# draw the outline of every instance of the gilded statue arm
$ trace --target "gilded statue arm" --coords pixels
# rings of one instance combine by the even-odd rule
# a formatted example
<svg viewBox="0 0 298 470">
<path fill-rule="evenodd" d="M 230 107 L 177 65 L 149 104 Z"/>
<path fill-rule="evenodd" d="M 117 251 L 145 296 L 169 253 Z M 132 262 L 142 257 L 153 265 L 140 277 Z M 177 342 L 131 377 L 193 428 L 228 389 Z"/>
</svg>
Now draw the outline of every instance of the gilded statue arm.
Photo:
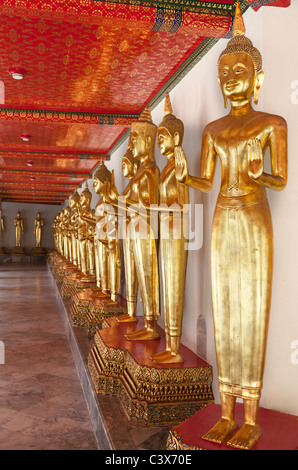
<svg viewBox="0 0 298 470">
<path fill-rule="evenodd" d="M 249 160 L 248 172 L 249 176 L 259 184 L 273 190 L 280 191 L 286 186 L 287 182 L 288 165 L 287 162 L 287 126 L 284 120 L 280 117 L 280 121 L 277 126 L 272 129 L 269 136 L 269 145 L 271 161 L 271 168 L 272 174 L 264 173 L 264 162 L 262 149 L 260 139 L 250 139 L 248 143 L 248 162 Z"/>
<path fill-rule="evenodd" d="M 112 182 L 107 181 L 105 186 L 104 199 L 107 204 L 109 204 L 118 210 L 118 214 L 124 216 L 130 213 L 135 212 L 140 213 L 140 208 L 136 202 L 125 196 L 120 196 L 115 185 L 114 179 L 112 176 Z"/>
<path fill-rule="evenodd" d="M 91 217 L 84 214 L 83 213 L 81 209 L 81 207 L 79 207 L 79 217 L 90 225 L 94 227 L 96 226 L 96 219 L 95 217 Z"/>
<path fill-rule="evenodd" d="M 207 192 L 212 189 L 215 172 L 217 155 L 214 147 L 212 135 L 206 127 L 202 138 L 201 159 L 201 176 L 197 177 L 189 175 L 187 161 L 184 152 L 180 146 L 175 147 L 175 153 L 176 175 L 177 180 L 195 189 L 197 189 L 203 192 Z"/>
</svg>

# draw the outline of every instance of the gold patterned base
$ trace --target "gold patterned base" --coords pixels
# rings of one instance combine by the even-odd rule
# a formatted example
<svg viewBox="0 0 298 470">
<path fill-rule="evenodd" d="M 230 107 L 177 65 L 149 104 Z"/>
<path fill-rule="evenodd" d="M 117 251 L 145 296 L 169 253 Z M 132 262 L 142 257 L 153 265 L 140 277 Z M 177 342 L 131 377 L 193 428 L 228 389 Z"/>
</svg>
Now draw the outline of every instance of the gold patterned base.
<svg viewBox="0 0 298 470">
<path fill-rule="evenodd" d="M 11 249 L 11 254 L 14 255 L 25 255 L 26 253 L 25 249 L 22 247 L 15 247 Z"/>
<path fill-rule="evenodd" d="M 73 272 L 66 273 L 64 280 L 62 284 L 61 293 L 61 297 L 69 299 L 77 293 L 89 287 L 96 287 L 96 281 L 94 276 L 84 275 L 74 266 Z"/>
<path fill-rule="evenodd" d="M 161 339 L 141 342 L 126 340 L 124 334 L 135 329 L 135 325 L 119 322 L 115 318 L 105 320 L 105 328 L 97 331 L 94 337 L 95 345 L 91 350 L 88 357 L 88 368 L 97 394 L 111 394 L 119 398 L 129 419 L 145 424 L 167 424 L 183 421 L 209 403 L 213 402 L 212 386 L 212 367 L 188 349 L 182 345 L 181 350 L 185 359 L 184 363 L 176 364 L 156 364 L 150 358 L 165 346 L 163 332 L 160 328 Z M 138 320 L 138 327 L 142 324 L 142 320 Z"/>
<path fill-rule="evenodd" d="M 31 253 L 34 257 L 34 255 L 36 256 L 41 255 L 45 255 L 46 251 L 44 248 L 40 247 L 34 247 L 33 249 L 32 247 Z"/>
<path fill-rule="evenodd" d="M 127 307 L 123 305 L 120 305 L 115 302 L 110 302 L 106 305 L 97 305 L 91 302 L 89 309 L 86 316 L 85 326 L 88 336 L 94 336 L 98 330 L 103 328 L 103 324 L 108 318 L 115 317 L 127 314 Z"/>
<path fill-rule="evenodd" d="M 166 449 L 169 450 L 203 450 L 203 448 L 198 447 L 194 446 L 184 443 L 176 431 L 170 430 L 167 441 L 166 445 Z"/>
<path fill-rule="evenodd" d="M 70 310 L 70 319 L 73 326 L 78 326 L 82 327 L 86 326 L 87 333 L 89 336 L 93 336 L 97 330 L 101 328 L 102 321 L 106 318 L 109 318 L 116 315 L 118 316 L 128 312 L 127 311 L 126 306 L 119 301 L 119 303 L 113 302 L 108 294 L 104 293 L 97 287 L 93 287 L 84 289 L 80 291 L 75 292 L 72 298 L 72 304 Z"/>
<path fill-rule="evenodd" d="M 69 318 L 70 318 L 71 325 L 75 327 L 84 327 L 86 322 L 86 318 L 88 311 L 90 301 L 80 301 L 80 303 L 78 304 L 72 304 L 70 310 Z"/>
</svg>

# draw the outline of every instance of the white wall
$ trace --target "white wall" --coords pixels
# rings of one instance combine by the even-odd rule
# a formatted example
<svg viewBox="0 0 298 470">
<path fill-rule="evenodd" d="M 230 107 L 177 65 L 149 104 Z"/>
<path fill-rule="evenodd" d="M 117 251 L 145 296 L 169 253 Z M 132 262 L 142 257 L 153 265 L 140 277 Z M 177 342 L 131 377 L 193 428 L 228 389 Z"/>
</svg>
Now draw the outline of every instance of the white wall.
<svg viewBox="0 0 298 470">
<path fill-rule="evenodd" d="M 10 249 L 14 247 L 16 243 L 14 221 L 18 211 L 20 211 L 23 219 L 24 229 L 24 233 L 22 237 L 22 245 L 26 250 L 29 253 L 36 244 L 35 235 L 33 232 L 34 226 L 34 222 L 38 212 L 40 212 L 41 216 L 44 220 L 44 225 L 42 233 L 41 246 L 47 249 L 53 249 L 54 247 L 52 233 L 50 230 L 52 223 L 57 213 L 61 210 L 61 206 L 42 204 L 30 204 L 6 202 L 2 202 L 2 209 L 1 214 L 4 219 L 4 232 L 1 233 L 0 238 L 0 246 Z"/>
<path fill-rule="evenodd" d="M 268 346 L 261 406 L 292 414 L 298 414 L 298 355 L 298 298 L 297 294 L 298 264 L 297 236 L 298 230 L 297 207 L 298 190 L 296 185 L 298 169 L 298 160 L 294 158 L 298 146 L 297 129 L 298 125 L 297 116 L 298 104 L 291 103 L 291 83 L 298 78 L 297 48 L 298 40 L 298 31 L 296 25 L 298 17 L 298 6 L 296 1 L 287 9 L 272 7 L 261 8 L 257 13 L 250 9 L 244 15 L 246 34 L 260 50 L 262 54 L 266 73 L 265 80 L 257 109 L 283 116 L 288 121 L 289 131 L 289 184 L 283 192 L 274 193 L 268 190 L 268 196 L 271 208 L 275 235 L 275 259 L 271 318 L 270 322 Z M 213 190 L 207 194 L 201 194 L 197 191 L 190 189 L 191 205 L 203 204 L 203 244 L 201 248 L 189 253 L 186 284 L 182 342 L 195 352 L 199 352 L 213 367 L 214 376 L 213 389 L 216 401 L 218 401 L 218 391 L 216 361 L 213 334 L 210 275 L 210 242 L 212 217 L 220 182 L 220 166 L 218 165 Z M 202 130 L 207 123 L 227 113 L 223 106 L 223 101 L 217 81 L 217 58 L 227 43 L 227 39 L 221 39 L 216 45 L 175 88 L 170 94 L 174 114 L 184 122 L 185 132 L 183 147 L 188 159 L 190 173 L 198 176 L 200 167 L 200 151 Z M 110 170 L 114 169 L 116 183 L 120 193 L 126 184 L 121 172 L 122 157 L 127 149 L 127 141 L 113 155 L 107 166 Z M 164 116 L 162 102 L 152 112 L 153 120 L 157 126 Z M 199 336 L 198 324 L 206 324 L 207 342 Z M 161 171 L 165 164 L 165 160 L 156 147 L 156 159 Z M 290 347 L 297 341 L 296 351 Z M 93 200 L 95 205 L 99 197 L 95 195 Z M 92 180 L 88 186 L 92 190 Z M 143 311 L 139 305 L 139 315 Z M 163 326 L 162 316 L 159 323 Z"/>
<path fill-rule="evenodd" d="M 263 87 L 263 102 L 265 111 L 281 115 L 287 120 L 289 135 L 288 142 L 289 174 L 288 185 L 282 193 L 268 192 L 273 221 L 275 242 L 274 271 L 272 303 L 264 384 L 264 401 L 267 408 L 277 409 L 294 414 L 298 414 L 298 302 L 297 291 L 298 269 L 298 254 L 297 245 L 298 223 L 297 213 L 298 193 L 297 183 L 298 177 L 298 161 L 296 157 L 298 145 L 298 87 L 296 83 L 296 98 L 293 94 L 295 90 L 291 88 L 291 84 L 298 79 L 298 65 L 297 56 L 298 34 L 297 26 L 298 14 L 298 6 L 297 1 L 291 1 L 292 5 L 288 8 L 263 8 L 264 30 L 264 44 L 263 53 L 266 75 Z M 296 350 L 290 347 L 296 342 Z"/>
</svg>

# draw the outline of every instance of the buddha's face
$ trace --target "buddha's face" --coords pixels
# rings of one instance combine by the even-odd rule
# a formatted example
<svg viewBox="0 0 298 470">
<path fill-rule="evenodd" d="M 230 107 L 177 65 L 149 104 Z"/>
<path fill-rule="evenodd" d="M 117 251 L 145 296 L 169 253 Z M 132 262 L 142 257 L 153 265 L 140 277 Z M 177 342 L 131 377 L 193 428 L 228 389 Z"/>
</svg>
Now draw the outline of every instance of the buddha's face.
<svg viewBox="0 0 298 470">
<path fill-rule="evenodd" d="M 175 142 L 173 137 L 166 128 L 163 127 L 158 129 L 158 131 L 157 144 L 159 148 L 162 155 L 168 156 L 172 154 L 174 150 Z"/>
<path fill-rule="evenodd" d="M 222 92 L 224 96 L 232 101 L 239 101 L 251 98 L 254 94 L 255 80 L 256 80 L 254 64 L 249 54 L 237 52 L 238 53 L 229 54 L 222 57 L 219 63 L 219 77 L 218 77 Z"/>
<path fill-rule="evenodd" d="M 97 194 L 101 194 L 101 193 L 103 189 L 103 183 L 100 179 L 96 178 L 94 178 L 93 183 L 93 187 L 96 193 Z"/>
<path fill-rule="evenodd" d="M 146 142 L 142 135 L 135 131 L 132 131 L 129 138 L 129 144 L 128 142 L 129 147 L 132 152 L 133 156 L 138 159 L 139 159 L 146 154 Z"/>
<path fill-rule="evenodd" d="M 123 158 L 122 163 L 122 172 L 124 176 L 128 178 L 133 176 L 134 174 L 134 167 L 133 163 L 128 160 L 127 158 Z"/>
<path fill-rule="evenodd" d="M 80 196 L 80 204 L 83 208 L 86 204 L 86 198 L 84 192 L 82 192 Z"/>
</svg>

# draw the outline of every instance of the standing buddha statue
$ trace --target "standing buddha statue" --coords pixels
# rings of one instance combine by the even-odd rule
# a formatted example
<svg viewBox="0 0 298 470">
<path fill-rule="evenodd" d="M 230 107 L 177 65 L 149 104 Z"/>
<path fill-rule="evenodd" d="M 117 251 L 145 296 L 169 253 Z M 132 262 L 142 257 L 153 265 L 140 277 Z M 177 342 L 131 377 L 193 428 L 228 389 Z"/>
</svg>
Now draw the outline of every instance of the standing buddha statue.
<svg viewBox="0 0 298 470">
<path fill-rule="evenodd" d="M 160 252 L 163 295 L 163 302 L 166 344 L 166 349 L 156 354 L 151 358 L 157 363 L 171 363 L 184 362 L 180 352 L 180 342 L 182 331 L 183 308 L 187 258 L 188 222 L 189 187 L 176 179 L 175 164 L 175 151 L 183 152 L 181 147 L 184 133 L 184 126 L 181 120 L 176 118 L 173 114 L 169 95 L 167 92 L 165 100 L 165 116 L 158 127 L 157 144 L 161 152 L 168 160 L 160 175 L 159 181 L 160 215 Z"/>
<path fill-rule="evenodd" d="M 140 161 L 140 165 L 131 182 L 130 197 L 126 197 L 124 202 L 118 201 L 119 210 L 124 211 L 130 218 L 129 229 L 131 238 L 138 281 L 143 308 L 144 327 L 139 330 L 126 334 L 126 338 L 130 340 L 152 340 L 160 337 L 157 327 L 157 322 L 160 315 L 159 298 L 158 248 L 158 242 L 154 227 L 152 215 L 150 211 L 151 205 L 157 205 L 159 201 L 158 183 L 159 177 L 159 170 L 156 164 L 154 152 L 157 129 L 151 118 L 150 108 L 147 107 L 136 122 L 132 122 L 129 140 L 129 146 L 135 158 Z M 117 190 L 113 185 L 107 189 L 106 200 L 111 203 L 117 199 Z"/>
<path fill-rule="evenodd" d="M 91 211 L 90 205 L 92 199 L 92 195 L 86 182 L 84 190 L 80 193 L 80 215 L 78 221 L 78 236 L 80 249 L 81 269 L 84 275 L 94 275 L 94 255 L 93 248 L 94 250 L 93 240 L 90 240 L 89 226 L 88 225 L 81 215 L 90 215 Z"/>
<path fill-rule="evenodd" d="M 133 180 L 139 166 L 139 161 L 133 157 L 131 149 L 127 149 L 122 160 L 122 169 L 123 175 L 129 179 L 129 182 L 123 192 L 122 197 L 115 191 L 115 184 L 114 187 L 114 199 L 109 198 L 109 203 L 119 211 L 118 215 L 122 217 L 122 222 L 123 256 L 124 262 L 127 309 L 127 314 L 118 317 L 118 322 L 137 322 L 137 305 L 138 283 L 135 260 L 134 258 L 132 242 L 129 229 L 130 219 L 127 215 L 126 210 L 122 211 L 120 206 L 117 202 L 121 200 L 125 205 L 125 198 L 131 199 L 132 186 Z"/>
<path fill-rule="evenodd" d="M 69 202 L 71 210 L 70 219 L 71 238 L 72 250 L 72 263 L 79 268 L 80 266 L 80 253 L 78 239 L 78 222 L 79 212 L 80 200 L 80 196 L 76 189 L 71 196 Z"/>
<path fill-rule="evenodd" d="M 106 276 L 104 289 L 110 291 L 110 297 L 113 302 L 117 302 L 118 298 L 120 283 L 120 269 L 121 265 L 120 252 L 120 245 L 118 219 L 117 209 L 116 211 L 111 206 L 106 204 L 105 196 L 107 183 L 112 181 L 112 174 L 102 161 L 94 175 L 94 182 L 93 186 L 96 193 L 102 196 L 98 202 L 96 207 L 95 214 L 97 218 L 96 229 L 97 237 L 99 241 L 100 253 L 103 262 L 108 264 L 108 266 L 102 265 L 103 271 L 103 276 Z"/>
<path fill-rule="evenodd" d="M 21 247 L 21 238 L 24 231 L 23 220 L 21 216 L 21 212 L 19 211 L 18 210 L 16 218 L 14 220 L 15 231 L 16 239 L 16 247 L 19 248 Z"/>
<path fill-rule="evenodd" d="M 221 160 L 222 180 L 213 220 L 211 243 L 211 270 L 212 300 L 216 351 L 222 416 L 212 429 L 204 435 L 204 439 L 220 443 L 225 442 L 232 447 L 248 449 L 258 440 L 261 434 L 258 416 L 264 369 L 271 300 L 273 261 L 273 235 L 271 215 L 265 188 L 281 191 L 287 184 L 287 123 L 282 117 L 254 110 L 252 103 L 257 104 L 264 76 L 261 55 L 245 35 L 245 29 L 238 1 L 233 31 L 234 36 L 219 57 L 218 66 L 219 82 L 225 104 L 230 100 L 231 108 L 229 114 L 207 125 L 203 131 L 201 153 L 201 177 L 189 176 L 184 155 L 177 155 L 177 177 L 190 186 L 204 192 L 212 189 L 217 157 Z M 234 415 L 237 396 L 243 399 L 244 422 L 238 430 Z M 271 173 L 264 172 L 264 158 L 267 148 L 270 152 Z"/>
<path fill-rule="evenodd" d="M 44 222 L 42 218 L 41 219 L 41 214 L 39 211 L 35 220 L 34 226 L 34 230 L 36 241 L 36 247 L 40 248 L 41 246 L 41 242 L 42 228 L 44 224 Z"/>
</svg>

